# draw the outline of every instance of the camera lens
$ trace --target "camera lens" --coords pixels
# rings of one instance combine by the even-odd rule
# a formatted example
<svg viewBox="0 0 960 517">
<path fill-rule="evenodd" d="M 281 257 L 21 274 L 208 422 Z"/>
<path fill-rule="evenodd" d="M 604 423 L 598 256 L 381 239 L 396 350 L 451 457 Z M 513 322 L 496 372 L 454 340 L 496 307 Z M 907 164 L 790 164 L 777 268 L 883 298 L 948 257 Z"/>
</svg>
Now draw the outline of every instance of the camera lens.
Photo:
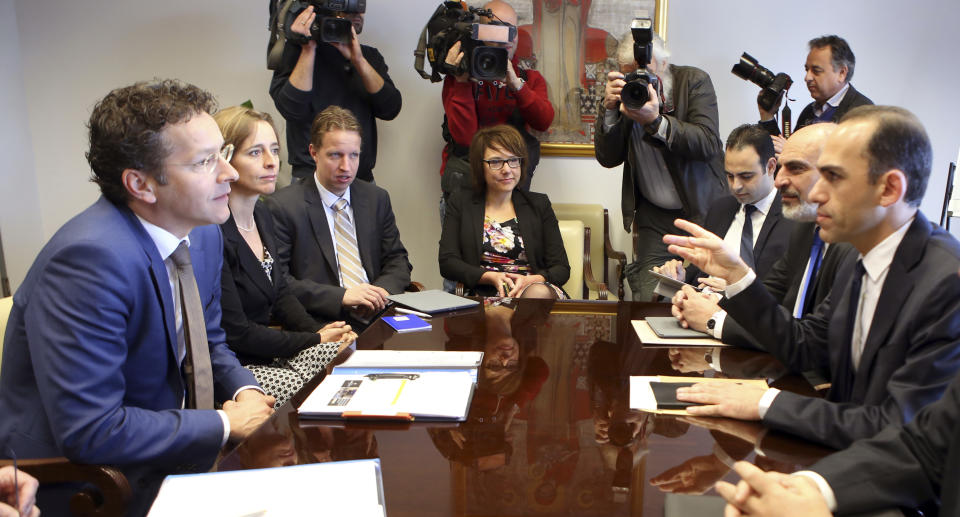
<svg viewBox="0 0 960 517">
<path fill-rule="evenodd" d="M 486 80 L 502 79 L 506 77 L 507 59 L 507 49 L 482 46 L 475 49 L 471 57 L 471 75 L 476 78 Z"/>
<path fill-rule="evenodd" d="M 649 98 L 648 91 L 649 80 L 644 76 L 640 75 L 631 74 L 626 78 L 627 82 L 624 86 L 621 92 L 621 100 L 626 107 L 632 109 L 639 109 L 648 102 Z"/>
</svg>

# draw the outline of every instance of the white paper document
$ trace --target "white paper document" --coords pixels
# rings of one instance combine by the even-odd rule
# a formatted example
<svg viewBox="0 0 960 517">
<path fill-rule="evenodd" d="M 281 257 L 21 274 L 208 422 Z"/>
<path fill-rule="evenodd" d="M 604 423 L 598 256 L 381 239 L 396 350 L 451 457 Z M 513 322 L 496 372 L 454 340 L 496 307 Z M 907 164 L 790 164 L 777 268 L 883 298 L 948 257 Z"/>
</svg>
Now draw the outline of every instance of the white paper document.
<svg viewBox="0 0 960 517">
<path fill-rule="evenodd" d="M 394 367 L 427 368 L 437 368 L 441 369 L 454 368 L 479 368 L 484 352 L 474 351 L 419 351 L 397 350 L 357 350 L 345 362 L 338 366 L 344 368 L 371 368 Z"/>
<path fill-rule="evenodd" d="M 327 376 L 297 410 L 302 417 L 324 418 L 388 418 L 465 421 L 473 392 L 474 382 L 470 371 L 460 371 L 426 372 L 403 374 L 379 373 L 360 375 L 331 374 Z"/>
<path fill-rule="evenodd" d="M 285 467 L 169 476 L 165 479 L 147 517 L 182 517 L 186 515 L 201 515 L 215 517 L 283 517 L 297 515 L 349 515 L 353 517 L 386 517 L 379 459 L 320 463 Z"/>
</svg>

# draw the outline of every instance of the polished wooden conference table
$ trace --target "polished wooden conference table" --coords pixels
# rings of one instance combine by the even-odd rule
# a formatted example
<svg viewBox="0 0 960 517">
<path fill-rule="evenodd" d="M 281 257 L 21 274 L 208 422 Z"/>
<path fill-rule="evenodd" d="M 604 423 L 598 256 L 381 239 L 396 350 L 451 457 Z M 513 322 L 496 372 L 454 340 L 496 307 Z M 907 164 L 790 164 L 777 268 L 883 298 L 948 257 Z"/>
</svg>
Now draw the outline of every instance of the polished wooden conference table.
<svg viewBox="0 0 960 517">
<path fill-rule="evenodd" d="M 481 308 L 434 318 L 431 331 L 399 334 L 379 320 L 359 336 L 358 349 L 429 350 L 483 350 L 484 362 L 467 421 L 459 424 L 331 422 L 299 419 L 295 408 L 321 379 L 319 375 L 257 431 L 218 463 L 220 471 L 367 458 L 380 458 L 388 516 L 518 516 L 717 515 L 722 503 L 711 486 L 717 479 L 737 480 L 729 465 L 742 458 L 769 470 L 789 472 L 803 468 L 831 451 L 782 434 L 765 432 L 761 424 L 716 418 L 693 418 L 654 415 L 629 410 L 629 376 L 634 375 L 663 375 L 753 377 L 773 379 L 777 388 L 816 394 L 801 376 L 790 375 L 766 353 L 724 350 L 720 360 L 722 373 L 715 372 L 703 361 L 703 349 L 647 348 L 640 344 L 629 322 L 648 316 L 669 314 L 669 305 L 653 303 L 515 300 L 502 303 L 488 299 Z M 280 497 L 284 496 L 282 487 L 268 487 Z"/>
</svg>

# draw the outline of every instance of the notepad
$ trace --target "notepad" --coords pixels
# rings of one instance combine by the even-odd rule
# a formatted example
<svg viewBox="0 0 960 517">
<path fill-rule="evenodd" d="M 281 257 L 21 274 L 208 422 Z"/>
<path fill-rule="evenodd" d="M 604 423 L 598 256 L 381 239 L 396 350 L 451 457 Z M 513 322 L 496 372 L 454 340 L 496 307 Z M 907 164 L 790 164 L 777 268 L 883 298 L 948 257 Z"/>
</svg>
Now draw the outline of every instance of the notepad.
<svg viewBox="0 0 960 517">
<path fill-rule="evenodd" d="M 705 335 L 701 337 L 675 337 L 663 338 L 657 335 L 646 320 L 633 320 L 631 323 L 642 345 L 646 347 L 726 347 L 730 346 L 723 343 L 719 340 Z"/>
<path fill-rule="evenodd" d="M 181 517 L 185 515 L 196 515 L 237 517 L 244 516 L 283 517 L 293 515 L 311 515 L 320 507 L 325 515 L 347 515 L 359 517 L 386 517 L 385 504 L 379 459 L 318 463 L 284 467 L 169 476 L 165 478 L 147 517 Z M 282 487 L 282 495 L 274 488 L 267 487 Z"/>
<path fill-rule="evenodd" d="M 335 373 L 327 376 L 297 409 L 301 417 L 310 418 L 347 419 L 386 419 L 444 421 L 465 421 L 475 385 L 470 373 L 466 371 L 430 372 L 404 374 L 388 373 L 375 373 L 363 375 L 345 375 Z"/>
<path fill-rule="evenodd" d="M 383 317 L 382 320 L 400 333 L 412 332 L 430 330 L 432 327 L 430 323 L 415 315 L 403 315 L 399 316 L 395 316 Z"/>
</svg>

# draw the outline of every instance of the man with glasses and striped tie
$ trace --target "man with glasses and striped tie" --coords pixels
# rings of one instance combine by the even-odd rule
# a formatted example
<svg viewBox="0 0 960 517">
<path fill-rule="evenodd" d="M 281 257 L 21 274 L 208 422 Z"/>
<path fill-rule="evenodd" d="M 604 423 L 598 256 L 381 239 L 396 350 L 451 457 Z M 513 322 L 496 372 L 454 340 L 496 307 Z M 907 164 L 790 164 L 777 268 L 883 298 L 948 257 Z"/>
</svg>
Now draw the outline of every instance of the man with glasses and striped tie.
<svg viewBox="0 0 960 517">
<path fill-rule="evenodd" d="M 319 319 L 338 320 L 347 317 L 362 326 L 365 317 L 378 312 L 386 306 L 388 294 L 401 293 L 409 283 L 411 268 L 407 253 L 400 239 L 388 192 L 368 182 L 355 182 L 362 146 L 359 122 L 351 112 L 332 105 L 318 114 L 312 125 L 309 152 L 317 164 L 315 175 L 296 181 L 267 200 L 275 221 L 279 260 L 290 273 L 289 286 L 311 314 Z"/>
</svg>

